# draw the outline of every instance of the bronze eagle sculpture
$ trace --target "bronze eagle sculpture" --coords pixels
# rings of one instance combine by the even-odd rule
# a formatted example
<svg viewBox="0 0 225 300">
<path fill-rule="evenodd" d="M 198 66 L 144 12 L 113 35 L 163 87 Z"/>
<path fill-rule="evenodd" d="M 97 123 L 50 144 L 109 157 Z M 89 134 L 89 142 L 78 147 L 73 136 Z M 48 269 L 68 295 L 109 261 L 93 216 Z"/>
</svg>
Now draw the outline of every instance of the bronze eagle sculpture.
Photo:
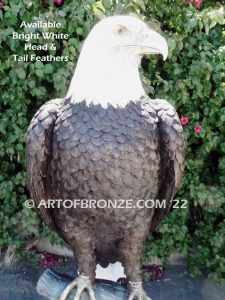
<svg viewBox="0 0 225 300">
<path fill-rule="evenodd" d="M 92 286 L 95 279 L 96 263 L 105 267 L 110 263 L 121 261 L 128 280 L 128 300 L 150 300 L 144 290 L 142 284 L 140 256 L 147 236 L 155 227 L 170 209 L 173 197 L 179 184 L 184 167 L 184 145 L 180 120 L 174 107 L 165 100 L 152 100 L 146 95 L 140 79 L 139 66 L 144 54 L 161 54 L 165 60 L 168 54 L 168 47 L 165 39 L 135 16 L 112 16 L 102 20 L 94 26 L 84 43 L 78 61 L 66 98 L 52 100 L 43 105 L 34 116 L 28 129 L 26 147 L 27 175 L 28 188 L 44 222 L 56 230 L 74 251 L 78 262 L 79 275 L 62 293 L 61 300 L 65 300 L 73 288 L 78 287 L 74 300 L 80 300 L 84 289 L 88 292 L 90 300 L 96 300 Z M 47 204 L 49 199 L 85 199 L 89 201 L 102 199 L 106 201 L 120 199 L 132 199 L 134 206 L 125 208 L 111 207 L 100 208 L 92 207 L 55 207 L 47 208 L 39 203 L 44 200 Z M 139 199 L 147 200 L 152 199 L 166 200 L 164 208 L 137 206 Z"/>
</svg>

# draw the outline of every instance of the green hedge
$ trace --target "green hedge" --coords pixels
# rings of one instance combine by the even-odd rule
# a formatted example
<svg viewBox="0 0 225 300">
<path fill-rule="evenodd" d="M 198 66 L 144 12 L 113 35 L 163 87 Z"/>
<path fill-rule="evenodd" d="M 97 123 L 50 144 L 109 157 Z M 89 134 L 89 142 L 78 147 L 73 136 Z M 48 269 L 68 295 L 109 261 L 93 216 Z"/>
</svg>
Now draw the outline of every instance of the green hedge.
<svg viewBox="0 0 225 300">
<path fill-rule="evenodd" d="M 156 0 L 116 1 L 108 0 L 90 1 L 67 0 L 61 7 L 56 7 L 51 0 L 42 1 L 18 0 L 11 1 L 3 0 L 3 7 L 0 11 L 0 49 L 1 53 L 0 58 L 0 159 L 1 163 L 0 184 L 0 247 L 4 249 L 9 245 L 15 245 L 19 255 L 23 253 L 26 242 L 33 237 L 43 235 L 56 236 L 42 224 L 35 211 L 24 208 L 23 202 L 28 196 L 25 183 L 24 152 L 25 133 L 31 117 L 41 104 L 54 97 L 63 97 L 67 90 L 78 57 L 82 42 L 95 22 L 105 15 L 118 14 L 132 12 L 136 13 L 167 38 L 170 49 L 169 59 L 163 63 L 159 57 L 145 57 L 142 64 L 143 83 L 151 98 L 161 97 L 168 100 L 175 105 L 180 115 L 187 117 L 184 121 L 188 122 L 184 127 L 186 142 L 186 167 L 182 187 L 179 191 L 177 198 L 188 199 L 188 209 L 174 209 L 159 227 L 157 232 L 149 238 L 143 256 L 145 260 L 154 255 L 159 255 L 164 261 L 175 250 L 186 255 L 189 269 L 193 275 L 204 269 L 214 280 L 221 281 L 225 274 L 225 104 L 225 35 L 223 27 L 225 17 L 219 1 L 203 1 L 199 8 L 195 7 L 196 1 L 174 0 L 160 1 Z M 24 41 L 11 39 L 13 31 L 25 32 L 19 28 L 22 21 L 31 22 L 35 17 L 41 20 L 57 21 L 63 25 L 59 32 L 69 33 L 69 40 L 56 41 L 57 50 L 52 54 L 68 56 L 69 62 L 36 63 L 32 62 L 23 63 L 12 60 L 12 54 L 24 54 Z M 195 132 L 195 125 L 201 125 L 199 132 Z"/>
</svg>

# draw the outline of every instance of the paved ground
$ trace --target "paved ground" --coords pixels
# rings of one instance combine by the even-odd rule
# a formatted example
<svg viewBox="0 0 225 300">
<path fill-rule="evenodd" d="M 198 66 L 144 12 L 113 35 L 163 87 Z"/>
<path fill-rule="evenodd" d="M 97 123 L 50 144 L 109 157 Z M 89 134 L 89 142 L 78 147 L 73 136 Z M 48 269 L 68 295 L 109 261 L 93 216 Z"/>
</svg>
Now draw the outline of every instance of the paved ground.
<svg viewBox="0 0 225 300">
<path fill-rule="evenodd" d="M 149 294 L 153 300 L 225 300 L 225 286 L 220 286 L 207 279 L 202 276 L 199 276 L 193 279 L 186 274 L 184 267 L 178 266 L 168 266 L 163 279 L 157 282 L 152 282 L 147 285 L 147 289 Z M 36 291 L 36 284 L 41 274 L 43 273 L 44 269 L 25 264 L 20 264 L 10 270 L 0 268 L 0 300 L 44 300 L 44 298 L 38 295 Z M 71 264 L 67 265 L 60 265 L 55 268 L 58 271 L 70 275 L 75 275 Z"/>
</svg>

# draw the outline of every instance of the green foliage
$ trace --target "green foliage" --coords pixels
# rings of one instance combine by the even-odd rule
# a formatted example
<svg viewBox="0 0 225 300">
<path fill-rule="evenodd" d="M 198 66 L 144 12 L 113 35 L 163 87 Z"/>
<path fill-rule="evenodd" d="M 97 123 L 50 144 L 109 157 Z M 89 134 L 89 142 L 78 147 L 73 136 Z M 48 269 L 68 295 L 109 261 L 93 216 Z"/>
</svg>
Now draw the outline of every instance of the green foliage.
<svg viewBox="0 0 225 300">
<path fill-rule="evenodd" d="M 221 281 L 225 274 L 225 156 L 225 50 L 224 13 L 218 2 L 204 1 L 198 10 L 184 0 L 150 1 L 146 0 L 120 1 L 107 0 L 97 1 L 80 1 L 74 0 L 66 1 L 62 7 L 58 8 L 50 1 L 4 0 L 4 9 L 0 10 L 1 28 L 0 45 L 1 49 L 0 66 L 0 155 L 1 163 L 0 186 L 0 247 L 14 244 L 21 254 L 27 240 L 34 236 L 49 236 L 56 242 L 55 234 L 49 231 L 40 221 L 36 213 L 23 207 L 24 200 L 28 197 L 25 185 L 24 158 L 24 149 L 25 133 L 30 119 L 41 104 L 51 98 L 64 96 L 66 92 L 84 39 L 95 22 L 106 15 L 135 12 L 153 28 L 165 35 L 170 48 L 169 59 L 164 63 L 160 58 L 151 56 L 143 59 L 141 72 L 146 90 L 152 98 L 165 98 L 175 105 L 180 115 L 188 116 L 189 122 L 183 127 L 186 141 L 186 167 L 182 186 L 176 199 L 188 199 L 188 209 L 174 209 L 166 218 L 158 228 L 157 233 L 149 238 L 142 258 L 146 260 L 157 254 L 165 261 L 174 250 L 186 255 L 190 273 L 195 274 L 204 269 L 214 280 Z M 69 56 L 69 62 L 15 62 L 12 58 L 13 54 L 25 54 L 23 40 L 12 40 L 12 31 L 23 32 L 19 27 L 22 21 L 34 20 L 56 21 L 62 24 L 60 32 L 69 34 L 69 40 L 56 40 L 57 51 L 51 50 L 49 54 Z M 199 124 L 203 127 L 200 133 L 194 132 L 194 127 Z M 58 33 L 58 28 L 50 30 Z M 37 43 L 45 44 L 44 40 Z M 38 32 L 39 28 L 32 31 Z"/>
</svg>

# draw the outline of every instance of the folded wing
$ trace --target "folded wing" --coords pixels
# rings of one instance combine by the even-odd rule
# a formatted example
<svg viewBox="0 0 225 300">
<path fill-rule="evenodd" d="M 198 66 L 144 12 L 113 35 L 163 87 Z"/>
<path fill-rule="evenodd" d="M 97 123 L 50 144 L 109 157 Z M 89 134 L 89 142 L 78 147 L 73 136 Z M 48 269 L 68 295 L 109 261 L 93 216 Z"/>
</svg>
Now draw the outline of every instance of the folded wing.
<svg viewBox="0 0 225 300">
<path fill-rule="evenodd" d="M 46 224 L 51 226 L 51 227 L 55 228 L 55 225 L 51 217 L 50 209 L 46 208 L 45 205 L 40 205 L 40 203 L 46 203 L 47 199 L 51 198 L 51 181 L 49 169 L 50 169 L 50 164 L 52 157 L 52 142 L 54 126 L 57 115 L 63 99 L 55 99 L 48 102 L 41 107 L 37 112 L 33 118 L 30 124 L 27 132 L 26 147 L 26 159 L 27 179 L 27 183 L 31 198 L 33 199 L 35 203 L 38 208 L 42 218 Z"/>
<path fill-rule="evenodd" d="M 182 133 L 183 131 L 182 127 L 180 123 L 179 117 L 174 107 L 166 101 L 158 99 L 154 101 L 154 107 L 157 113 L 159 119 L 158 123 L 159 137 L 159 147 L 161 160 L 160 173 L 160 185 L 158 194 L 158 198 L 160 201 L 165 200 L 166 202 L 166 207 L 161 208 L 157 208 L 152 222 L 151 229 L 152 230 L 156 227 L 169 210 L 172 204 L 172 200 L 180 183 L 181 177 L 184 170 L 184 142 Z"/>
</svg>

